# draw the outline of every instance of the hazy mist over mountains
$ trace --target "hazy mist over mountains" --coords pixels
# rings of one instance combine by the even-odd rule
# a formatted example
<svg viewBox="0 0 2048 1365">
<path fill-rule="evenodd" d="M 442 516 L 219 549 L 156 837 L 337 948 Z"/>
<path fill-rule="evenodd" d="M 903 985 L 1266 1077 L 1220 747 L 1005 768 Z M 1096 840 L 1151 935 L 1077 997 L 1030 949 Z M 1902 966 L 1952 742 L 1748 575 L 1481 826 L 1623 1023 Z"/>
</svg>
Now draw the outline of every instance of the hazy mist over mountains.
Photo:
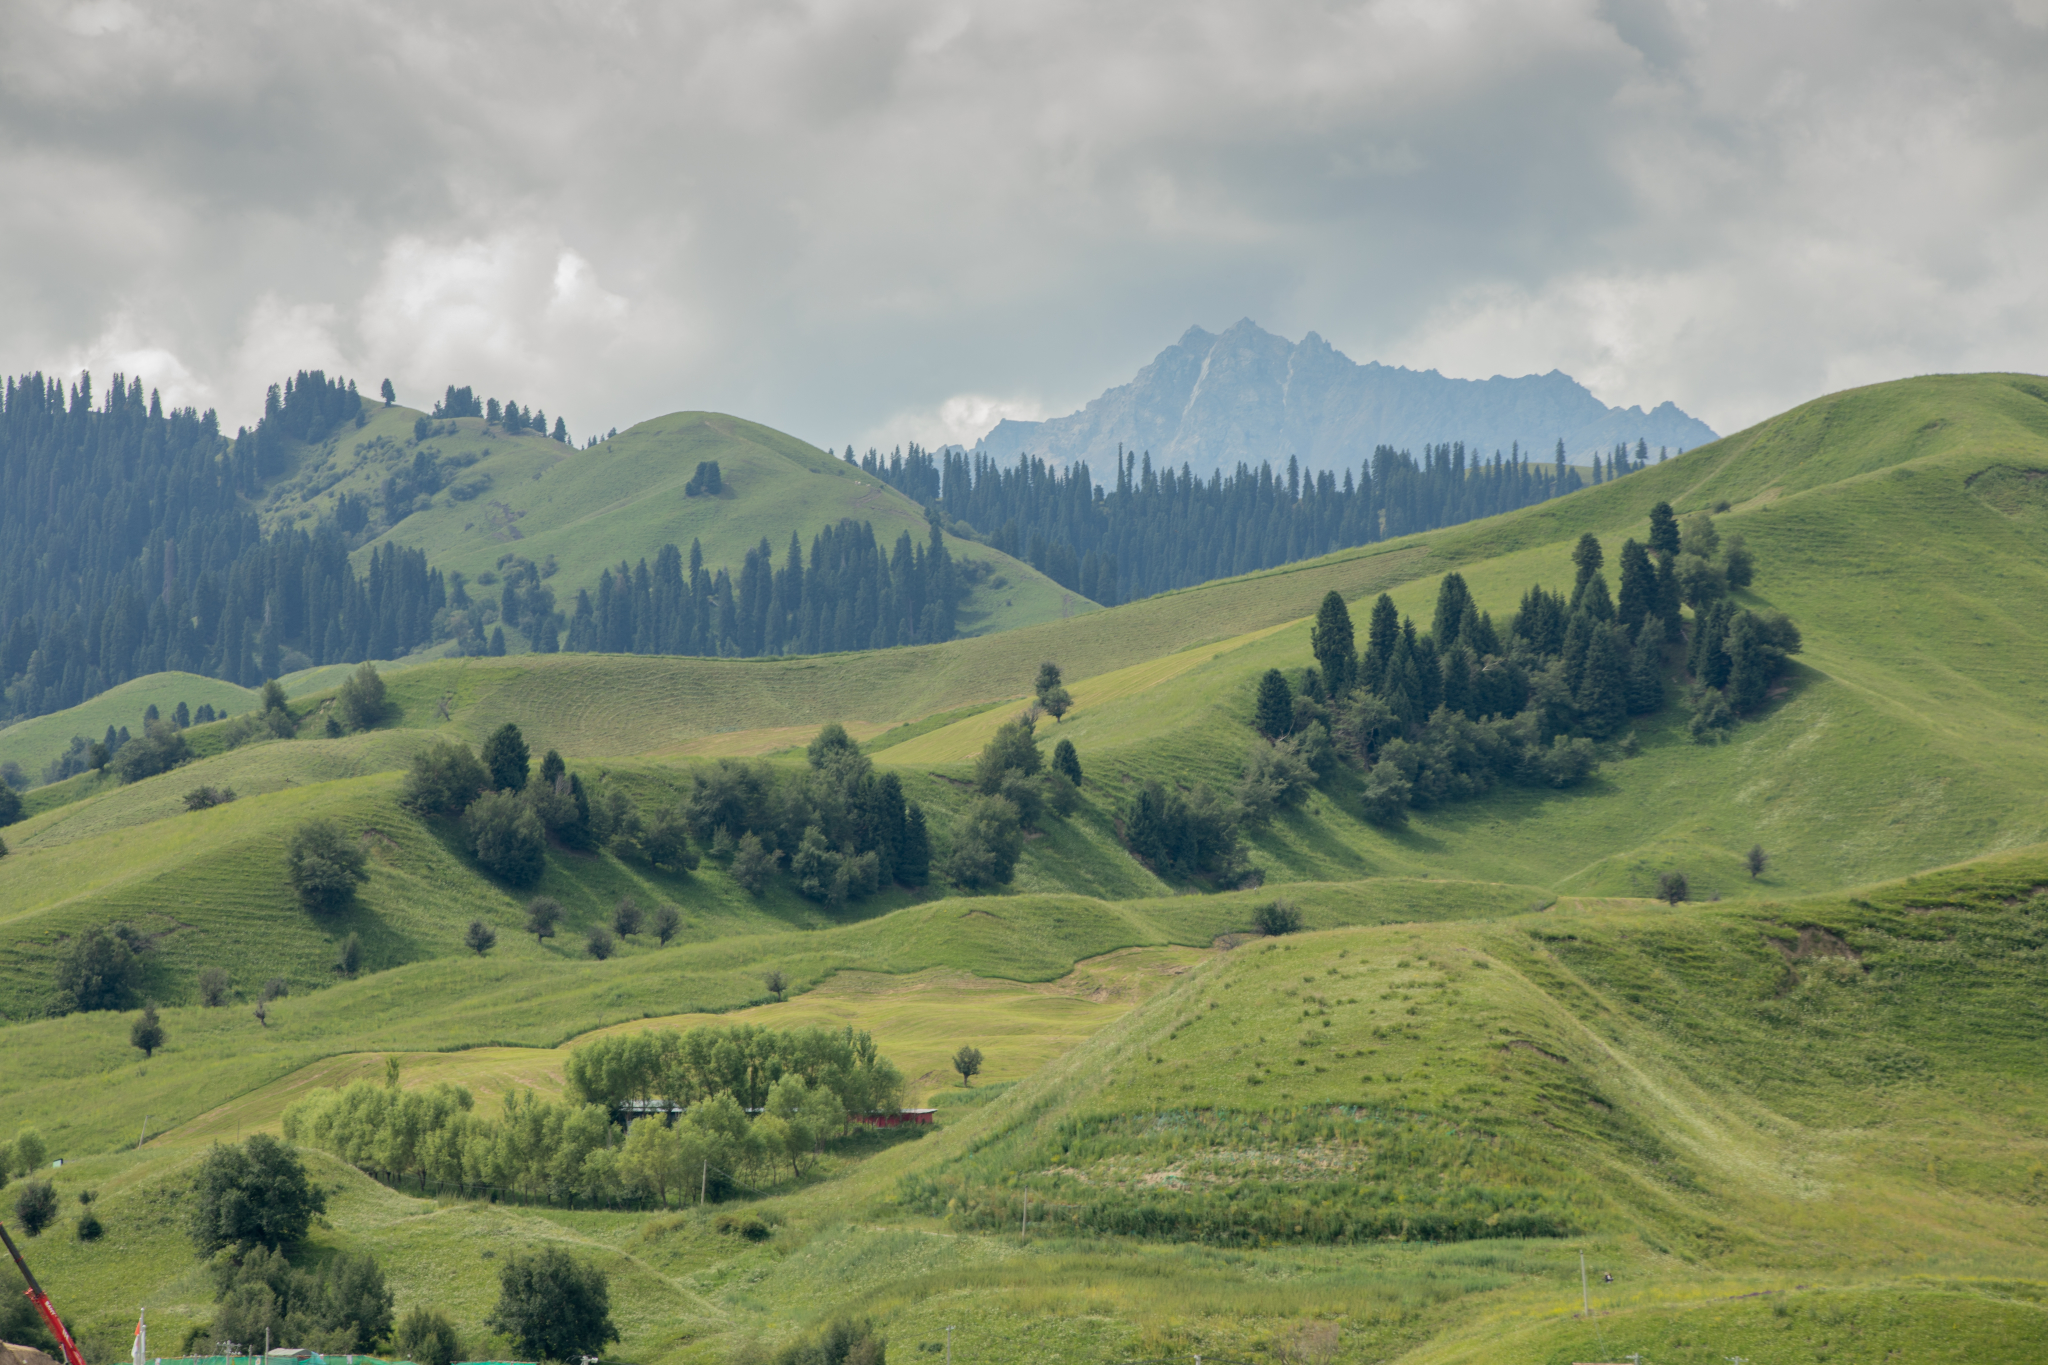
<svg viewBox="0 0 2048 1365">
<path fill-rule="evenodd" d="M 1003 420 L 975 448 L 1006 462 L 1024 451 L 1055 461 L 1081 460 L 1106 468 L 1120 445 L 1199 472 L 1295 455 L 1315 469 L 1361 462 L 1380 444 L 1415 450 L 1432 443 L 1459 441 L 1488 455 L 1518 443 L 1547 459 L 1561 437 L 1575 460 L 1641 439 L 1652 448 L 1688 449 L 1715 439 L 1717 433 L 1667 400 L 1653 409 L 1609 407 L 1564 373 L 1467 380 L 1370 362 L 1360 366 L 1312 331 L 1296 344 L 1243 319 L 1219 335 L 1195 325 L 1127 384 L 1112 388 L 1074 414 L 1040 421 Z"/>
</svg>

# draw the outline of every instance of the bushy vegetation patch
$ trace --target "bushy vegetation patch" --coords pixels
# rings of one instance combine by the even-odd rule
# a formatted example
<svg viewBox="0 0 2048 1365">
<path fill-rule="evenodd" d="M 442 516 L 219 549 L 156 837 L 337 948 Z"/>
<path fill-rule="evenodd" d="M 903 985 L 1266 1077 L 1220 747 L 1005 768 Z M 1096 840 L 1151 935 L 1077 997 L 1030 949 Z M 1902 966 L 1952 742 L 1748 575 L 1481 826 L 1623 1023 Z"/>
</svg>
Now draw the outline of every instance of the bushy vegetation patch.
<svg viewBox="0 0 2048 1365">
<path fill-rule="evenodd" d="M 1291 1242 L 1346 1244 L 1387 1240 L 1447 1241 L 1572 1235 L 1587 1224 L 1572 1179 L 1539 1154 L 1494 1133 L 1432 1117 L 1344 1107 L 1259 1112 L 1201 1111 L 1073 1118 L 998 1170 L 972 1162 L 903 1179 L 898 1196 L 907 1206 L 980 1231 L 1022 1226 L 1028 1193 L 1031 1226 L 1086 1235 L 1119 1235 L 1236 1246 Z"/>
</svg>

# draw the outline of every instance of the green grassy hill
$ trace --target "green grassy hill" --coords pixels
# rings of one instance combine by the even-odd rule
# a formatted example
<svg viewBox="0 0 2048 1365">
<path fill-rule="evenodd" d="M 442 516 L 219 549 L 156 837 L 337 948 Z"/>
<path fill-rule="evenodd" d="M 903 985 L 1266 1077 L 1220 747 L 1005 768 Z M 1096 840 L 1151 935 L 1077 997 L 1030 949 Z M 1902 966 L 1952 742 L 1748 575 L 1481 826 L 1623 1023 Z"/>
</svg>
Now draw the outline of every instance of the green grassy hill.
<svg viewBox="0 0 2048 1365">
<path fill-rule="evenodd" d="M 0 1085 L 10 1122 L 38 1126 L 68 1158 L 58 1183 L 101 1189 L 105 1243 L 45 1235 L 30 1249 L 47 1286 L 115 1354 L 132 1304 L 147 1302 L 160 1340 L 211 1318 L 210 1289 L 177 1223 L 184 1180 L 205 1144 L 273 1126 L 290 1097 L 403 1064 L 406 1085 L 461 1079 L 490 1106 L 513 1084 L 560 1090 L 564 1049 L 601 1030 L 680 1026 L 713 1015 L 870 1028 L 941 1112 L 931 1133 L 840 1142 L 812 1175 L 746 1197 L 772 1231 L 758 1244 L 719 1230 L 718 1209 L 626 1212 L 507 1206 L 391 1189 L 313 1153 L 335 1202 L 316 1248 L 374 1249 L 409 1303 L 444 1306 L 477 1353 L 510 1350 L 486 1331 L 497 1247 L 552 1240 L 611 1269 L 626 1362 L 753 1360 L 846 1310 L 875 1315 L 899 1361 L 938 1355 L 950 1324 L 961 1359 L 1460 1361 L 2034 1361 L 2048 1332 L 2048 719 L 2048 381 L 1996 375 L 1919 379 L 1835 395 L 1626 479 L 1490 521 L 945 646 L 780 661 L 553 655 L 417 662 L 390 675 L 391 722 L 363 736 L 319 738 L 323 677 L 301 680 L 301 737 L 222 750 L 217 731 L 194 731 L 195 763 L 130 787 L 87 776 L 40 794 L 0 863 Z M 1361 607 L 1383 590 L 1426 624 L 1442 574 L 1456 567 L 1499 621 L 1532 582 L 1569 583 L 1571 543 L 1591 530 L 1615 556 L 1661 498 L 1745 537 L 1759 572 L 1743 603 L 1788 612 L 1806 641 L 1785 689 L 1721 746 L 1691 744 L 1676 705 L 1603 748 L 1600 777 L 1570 792 L 1512 788 L 1383 829 L 1364 821 L 1358 781 L 1340 771 L 1301 808 L 1244 834 L 1262 887 L 1215 894 L 1163 882 L 1123 852 L 1117 824 L 1137 783 L 1235 780 L 1260 673 L 1309 663 L 1307 615 L 1332 587 Z M 712 856 L 688 876 L 556 849 L 537 888 L 569 907 L 564 934 L 543 944 L 520 932 L 525 896 L 480 875 L 451 828 L 398 805 L 399 770 L 439 732 L 477 741 L 505 720 L 658 808 L 714 753 L 787 762 L 825 720 L 841 720 L 928 810 L 941 858 L 973 755 L 1022 704 L 1044 657 L 1063 663 L 1076 706 L 1040 739 L 1071 738 L 1088 773 L 1079 809 L 1027 845 L 1015 882 L 996 895 L 894 891 L 833 913 L 778 884 L 751 898 Z M 148 976 L 172 1039 L 149 1063 L 125 1046 L 131 1013 L 34 1018 L 73 934 L 119 919 L 155 937 Z M 283 887 L 283 841 L 311 814 L 339 819 L 371 853 L 371 880 L 340 916 L 309 915 Z M 626 893 L 684 911 L 679 941 L 589 962 L 576 936 Z M 1254 911 L 1280 893 L 1301 903 L 1308 932 L 1279 940 L 1247 935 Z M 989 1051 L 988 1087 L 949 1085 L 947 1053 L 976 1040 Z M 228 964 L 236 1003 L 199 1007 L 197 971 Z M 1696 901 L 1673 909 L 1648 899 L 1659 871 L 1689 875 Z M 186 814 L 181 793 L 204 781 L 237 789 L 233 805 Z M 359 934 L 369 970 L 344 982 L 330 968 L 344 935 Z M 497 926 L 498 948 L 479 960 L 459 940 L 471 917 Z M 274 975 L 291 987 L 259 1024 L 252 993 Z M 1578 1252 L 1587 1253 L 1593 1314 L 1581 1317 Z M 787 972 L 793 997 L 769 1004 L 767 970 Z M 1753 842 L 1772 856 L 1760 879 L 1742 866 Z"/>
<path fill-rule="evenodd" d="M 920 543 L 928 533 L 922 508 L 858 468 L 780 432 L 721 413 L 684 412 L 649 420 L 583 451 L 529 432 L 508 436 L 476 417 L 439 421 L 425 440 L 415 440 L 413 408 L 371 406 L 366 426 L 341 430 L 321 445 L 299 449 L 289 473 L 273 483 L 261 510 L 266 531 L 331 515 L 345 493 L 368 499 L 381 512 L 384 479 L 408 470 L 419 451 L 428 450 L 448 471 L 448 483 L 356 551 L 359 564 L 384 541 L 424 550 L 431 565 L 479 580 L 509 554 L 557 567 L 549 582 L 566 612 L 577 589 L 594 587 L 602 569 L 655 556 L 664 544 L 702 543 L 707 566 L 737 569 L 765 536 L 780 563 L 793 530 L 808 544 L 818 531 L 846 517 L 871 522 L 885 546 L 906 530 Z M 1096 609 L 1022 562 L 984 545 L 948 538 L 954 557 L 987 564 L 962 613 L 961 632 L 972 635 L 1071 617 Z M 705 460 L 719 463 L 725 489 L 717 496 L 685 497 L 684 487 Z"/>
<path fill-rule="evenodd" d="M 74 735 L 93 740 L 101 738 L 109 726 L 141 735 L 145 711 L 153 704 L 168 718 L 181 700 L 194 712 L 204 703 L 227 715 L 252 710 L 257 693 L 222 680 L 181 672 L 168 672 L 144 676 L 111 688 L 79 706 L 61 712 L 27 719 L 0 730 L 0 762 L 15 761 L 32 780 L 40 781 L 43 767 L 66 752 Z"/>
</svg>

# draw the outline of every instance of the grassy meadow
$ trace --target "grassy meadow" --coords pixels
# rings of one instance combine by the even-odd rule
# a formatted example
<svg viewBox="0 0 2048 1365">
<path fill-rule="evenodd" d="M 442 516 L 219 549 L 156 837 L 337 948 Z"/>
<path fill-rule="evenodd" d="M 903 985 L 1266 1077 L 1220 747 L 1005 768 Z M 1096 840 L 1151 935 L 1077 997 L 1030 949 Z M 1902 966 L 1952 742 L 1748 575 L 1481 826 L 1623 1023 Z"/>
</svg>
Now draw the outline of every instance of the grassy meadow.
<svg viewBox="0 0 2048 1365">
<path fill-rule="evenodd" d="M 125 1352 L 131 1309 L 145 1302 L 161 1349 L 206 1340 L 212 1289 L 181 1227 L 192 1166 L 209 1144 L 275 1128 L 292 1098 L 401 1067 L 401 1085 L 462 1082 L 490 1114 L 515 1086 L 559 1095 L 567 1052 L 596 1034 L 722 1021 L 866 1028 L 940 1118 L 935 1128 L 836 1139 L 812 1172 L 743 1192 L 760 1241 L 719 1228 L 732 1206 L 592 1210 L 426 1196 L 307 1153 L 332 1202 L 305 1254 L 374 1250 L 400 1301 L 445 1309 L 474 1359 L 510 1357 L 485 1324 L 505 1249 L 554 1242 L 608 1269 L 624 1365 L 762 1362 L 841 1312 L 873 1316 L 896 1359 L 980 1361 L 1713 1362 L 2039 1361 L 2048 1321 L 2048 399 L 2048 381 L 1987 374 L 1919 379 L 1834 395 L 1630 477 L 1504 517 L 940 646 L 799 659 L 723 660 L 567 655 L 416 661 L 389 673 L 393 717 L 372 733 L 324 739 L 317 711 L 340 676 L 299 679 L 300 737 L 228 748 L 201 727 L 191 765 L 127 787 L 89 775 L 35 793 L 0 862 L 0 1142 L 31 1126 L 50 1140 L 60 1194 L 93 1187 L 108 1238 L 82 1245 L 60 1223 L 27 1250 L 99 1365 Z M 1599 776 L 1569 792 L 1512 787 L 1383 829 L 1364 820 L 1360 779 L 1339 770 L 1300 808 L 1243 831 L 1255 884 L 1225 892 L 1162 880 L 1123 851 L 1118 824 L 1138 783 L 1235 783 L 1260 673 L 1310 663 L 1308 615 L 1332 588 L 1363 614 L 1382 590 L 1426 628 L 1442 575 L 1455 567 L 1501 625 L 1530 584 L 1569 585 L 1571 543 L 1590 530 L 1615 560 L 1664 499 L 1746 539 L 1758 576 L 1739 602 L 1790 614 L 1805 640 L 1786 686 L 1722 745 L 1692 744 L 1678 699 L 1602 748 Z M 818 725 L 838 719 L 927 811 L 939 862 L 979 748 L 1024 705 L 1042 659 L 1061 662 L 1076 704 L 1038 739 L 1071 739 L 1087 772 L 1077 810 L 1028 842 L 1011 885 L 970 896 L 940 877 L 831 911 L 777 883 L 750 897 L 713 855 L 689 875 L 553 848 L 538 886 L 514 890 L 480 873 L 450 822 L 413 816 L 397 800 L 406 763 L 439 735 L 477 742 L 504 722 L 657 810 L 721 755 L 793 765 Z M 459 556 L 504 553 L 466 518 L 501 494 L 527 556 L 589 545 L 593 576 L 613 527 L 664 540 L 676 515 L 723 517 L 743 549 L 751 473 L 781 463 L 839 497 L 873 482 L 838 461 L 734 420 L 684 413 L 582 452 L 494 438 L 490 497 L 414 514 Z M 54 971 L 77 933 L 120 920 L 154 938 L 147 971 L 170 1041 L 148 1062 L 126 1044 L 132 1012 L 43 1017 Z M 284 841 L 313 815 L 339 820 L 370 853 L 371 878 L 343 913 L 310 915 L 283 883 Z M 580 938 L 623 894 L 682 911 L 679 936 L 590 961 Z M 722 461 L 731 502 L 619 499 L 667 458 L 680 484 L 701 457 Z M 530 894 L 560 898 L 569 918 L 545 943 L 520 931 Z M 1258 936 L 1252 916 L 1279 895 L 1300 905 L 1300 934 Z M 182 793 L 203 782 L 236 788 L 234 804 L 188 814 Z M 228 966 L 232 1003 L 199 1006 L 197 972 Z M 948 1070 L 962 1042 L 988 1056 L 973 1088 Z M 1691 903 L 1652 900 L 1659 872 L 1687 873 Z M 52 735 L 87 732 L 90 708 L 34 722 Z M 354 932 L 367 969 L 342 980 L 334 953 Z M 499 933 L 482 958 L 460 942 L 473 917 Z M 254 992 L 273 976 L 290 985 L 259 1022 Z"/>
</svg>

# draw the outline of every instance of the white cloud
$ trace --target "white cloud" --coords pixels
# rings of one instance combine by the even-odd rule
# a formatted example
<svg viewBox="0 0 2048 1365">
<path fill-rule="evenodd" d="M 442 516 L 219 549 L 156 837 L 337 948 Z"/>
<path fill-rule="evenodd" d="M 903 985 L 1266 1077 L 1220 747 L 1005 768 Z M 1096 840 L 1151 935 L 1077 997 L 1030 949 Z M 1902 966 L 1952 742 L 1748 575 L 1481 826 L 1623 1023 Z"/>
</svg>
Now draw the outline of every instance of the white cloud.
<svg viewBox="0 0 2048 1365">
<path fill-rule="evenodd" d="M 946 0 L 794 3 L 466 0 L 428 11 L 387 0 L 252 10 L 220 0 L 54 2 L 16 7 L 0 64 L 0 241 L 0 364 L 48 367 L 126 326 L 233 416 L 261 401 L 252 366 L 343 365 L 364 384 L 389 376 L 411 397 L 466 383 L 604 428 L 679 407 L 723 407 L 791 430 L 939 441 L 982 420 L 946 412 L 958 395 L 1059 394 L 1067 407 L 1127 377 L 1194 319 L 1248 316 L 1287 336 L 1317 329 L 1351 354 L 1475 374 L 1565 368 L 1620 402 L 1676 400 L 1725 429 L 1849 380 L 1979 365 L 2048 368 L 2039 316 L 2048 282 L 2048 32 L 2039 0 L 1787 5 L 1771 0 L 1382 0 L 1378 3 L 1056 0 L 1025 6 Z"/>
<path fill-rule="evenodd" d="M 1035 399 L 1001 398 L 978 394 L 956 394 L 931 407 L 902 410 L 868 430 L 855 445 L 858 450 L 873 448 L 885 453 L 913 441 L 930 449 L 956 444 L 970 447 L 1003 419 L 1037 421 L 1051 415 L 1043 403 Z"/>
</svg>

